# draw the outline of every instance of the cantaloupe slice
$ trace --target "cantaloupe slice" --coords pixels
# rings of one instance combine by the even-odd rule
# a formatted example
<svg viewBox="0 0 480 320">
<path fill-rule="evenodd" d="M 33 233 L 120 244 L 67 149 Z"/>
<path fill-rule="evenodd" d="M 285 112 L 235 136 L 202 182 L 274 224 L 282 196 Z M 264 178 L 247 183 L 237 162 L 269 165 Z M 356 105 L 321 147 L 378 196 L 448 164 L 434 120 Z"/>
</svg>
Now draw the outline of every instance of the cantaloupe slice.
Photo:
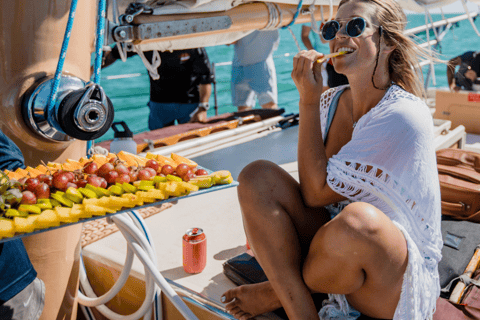
<svg viewBox="0 0 480 320">
<path fill-rule="evenodd" d="M 40 172 L 42 173 L 40 174 L 47 174 L 48 172 L 47 167 L 46 167 L 43 165 L 39 165 L 35 168 Z"/>
<path fill-rule="evenodd" d="M 30 176 L 31 177 L 35 177 L 41 174 L 42 174 L 42 172 L 32 167 L 28 166 L 24 169 L 29 172 Z"/>
<path fill-rule="evenodd" d="M 191 160 L 174 153 L 171 153 L 171 157 L 175 162 L 178 165 L 182 163 L 186 164 L 187 165 L 192 169 L 196 168 L 198 165 L 197 163 Z"/>
<path fill-rule="evenodd" d="M 106 156 L 100 154 L 96 154 L 92 156 L 91 159 L 92 160 L 96 162 L 98 166 L 99 167 L 108 162 L 108 160 Z"/>
<path fill-rule="evenodd" d="M 161 166 L 165 165 L 169 165 L 173 167 L 175 169 L 177 165 L 177 164 L 172 158 L 166 157 L 162 155 L 156 155 L 156 160 L 159 164 Z"/>
</svg>

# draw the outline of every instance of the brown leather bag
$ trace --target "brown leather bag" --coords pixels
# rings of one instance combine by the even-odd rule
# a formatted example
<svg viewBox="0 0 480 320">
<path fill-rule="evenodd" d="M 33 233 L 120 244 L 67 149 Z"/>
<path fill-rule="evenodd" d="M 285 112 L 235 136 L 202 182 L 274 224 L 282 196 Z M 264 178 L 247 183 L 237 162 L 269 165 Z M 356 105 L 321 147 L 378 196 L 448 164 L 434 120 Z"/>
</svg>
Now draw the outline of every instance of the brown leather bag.
<svg viewBox="0 0 480 320">
<path fill-rule="evenodd" d="M 442 149 L 437 152 L 437 165 L 439 176 L 442 206 L 442 214 L 456 220 L 466 220 L 476 222 L 480 222 L 480 154 L 474 152 L 458 149 Z"/>
</svg>

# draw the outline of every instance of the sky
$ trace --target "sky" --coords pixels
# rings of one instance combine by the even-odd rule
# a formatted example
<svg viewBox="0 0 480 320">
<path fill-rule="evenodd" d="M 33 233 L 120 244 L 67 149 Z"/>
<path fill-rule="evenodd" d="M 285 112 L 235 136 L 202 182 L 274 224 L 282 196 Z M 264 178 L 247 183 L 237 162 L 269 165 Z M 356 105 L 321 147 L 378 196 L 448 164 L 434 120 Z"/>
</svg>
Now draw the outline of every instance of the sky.
<svg viewBox="0 0 480 320">
<path fill-rule="evenodd" d="M 464 9 L 461 1 L 457 1 L 453 3 L 444 7 L 443 8 L 443 12 L 446 13 L 457 13 L 459 12 L 464 13 L 465 11 Z M 467 2 L 467 6 L 470 11 L 470 12 L 478 10 L 478 5 L 471 2 Z M 440 9 L 433 9 L 435 10 L 430 10 L 430 13 L 440 13 Z M 410 13 L 410 11 L 406 11 L 406 13 Z"/>
</svg>

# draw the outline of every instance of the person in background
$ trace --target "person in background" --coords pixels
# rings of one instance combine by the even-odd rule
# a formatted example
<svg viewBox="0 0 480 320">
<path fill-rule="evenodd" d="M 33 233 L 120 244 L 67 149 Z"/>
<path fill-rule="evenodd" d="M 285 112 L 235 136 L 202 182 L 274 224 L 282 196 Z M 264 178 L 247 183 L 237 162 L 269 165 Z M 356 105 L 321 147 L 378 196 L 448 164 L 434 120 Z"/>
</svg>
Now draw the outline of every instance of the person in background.
<svg viewBox="0 0 480 320">
<path fill-rule="evenodd" d="M 348 84 L 348 80 L 346 76 L 342 74 L 337 73 L 334 68 L 333 64 L 332 59 L 328 59 L 322 66 L 322 77 L 324 82 L 323 87 L 323 92 L 331 88 L 339 86 Z M 308 50 L 314 50 L 320 53 L 320 42 L 323 44 L 328 43 L 321 36 L 312 31 L 311 27 L 306 25 L 302 25 L 301 38 L 303 43 Z M 314 44 L 313 46 L 310 37 L 310 33 L 313 33 L 314 40 Z M 320 29 L 322 29 L 323 23 Z"/>
<path fill-rule="evenodd" d="M 475 91 L 480 91 L 480 82 L 478 78 L 480 75 L 480 51 L 468 51 L 450 60 L 447 66 L 447 79 L 450 90 L 457 92 L 460 90 Z M 457 66 L 459 66 L 458 71 L 455 71 Z"/>
<path fill-rule="evenodd" d="M 43 281 L 37 278 L 37 274 L 31 263 L 21 239 L 6 241 L 8 242 L 0 243 L 0 320 L 38 320 L 43 310 L 45 297 L 45 287 Z M 20 149 L 4 134 L 0 130 L 0 170 L 7 170 L 13 171 L 19 168 L 25 168 L 24 160 Z"/>
<path fill-rule="evenodd" d="M 204 122 L 207 117 L 207 111 L 209 108 L 209 101 L 212 90 L 212 84 L 214 80 L 214 73 L 206 51 L 203 47 L 196 49 L 192 49 L 158 52 L 161 60 L 160 65 L 157 70 L 160 79 L 153 79 L 149 72 L 150 86 L 150 100 L 148 104 L 150 111 L 148 122 L 148 126 L 150 130 L 154 130 L 168 126 L 174 125 L 176 120 L 179 124 L 190 122 Z M 107 67 L 121 57 L 116 46 L 111 51 L 105 54 L 103 67 Z M 154 51 L 148 51 L 144 53 L 146 59 L 151 63 L 154 55 Z M 128 57 L 135 55 L 137 53 L 129 52 Z"/>
<path fill-rule="evenodd" d="M 232 63 L 232 83 L 231 88 L 233 105 L 238 108 L 238 111 L 244 111 L 252 109 L 255 105 L 257 97 L 260 105 L 264 109 L 274 109 L 278 108 L 278 97 L 276 71 L 273 59 L 273 52 L 278 48 L 279 38 L 279 30 L 267 31 L 260 31 L 256 30 L 234 43 L 234 57 Z"/>
</svg>

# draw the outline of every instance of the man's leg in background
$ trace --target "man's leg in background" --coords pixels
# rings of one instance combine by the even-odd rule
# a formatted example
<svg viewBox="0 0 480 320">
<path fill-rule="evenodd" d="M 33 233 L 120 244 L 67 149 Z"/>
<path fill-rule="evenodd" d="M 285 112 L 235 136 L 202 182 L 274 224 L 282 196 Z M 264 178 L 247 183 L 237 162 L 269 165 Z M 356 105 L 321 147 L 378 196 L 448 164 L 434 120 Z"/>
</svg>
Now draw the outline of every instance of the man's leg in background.
<svg viewBox="0 0 480 320">
<path fill-rule="evenodd" d="M 275 66 L 272 58 L 268 58 L 267 60 L 253 65 L 249 66 L 249 73 L 255 76 L 250 84 L 252 89 L 254 90 L 257 96 L 259 103 L 262 107 L 262 109 L 278 109 L 278 97 L 277 80 Z"/>
</svg>

